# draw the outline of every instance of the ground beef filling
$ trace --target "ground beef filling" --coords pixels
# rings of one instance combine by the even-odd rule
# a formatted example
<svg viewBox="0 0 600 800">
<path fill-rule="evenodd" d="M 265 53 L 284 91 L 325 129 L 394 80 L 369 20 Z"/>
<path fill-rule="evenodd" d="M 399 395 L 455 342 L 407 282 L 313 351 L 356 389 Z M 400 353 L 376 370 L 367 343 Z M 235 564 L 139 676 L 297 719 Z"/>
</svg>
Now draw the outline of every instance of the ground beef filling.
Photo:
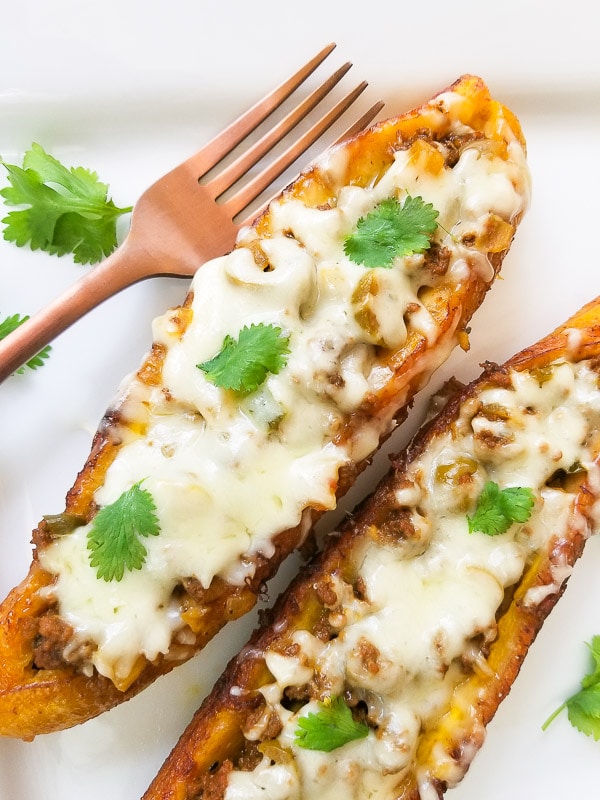
<svg viewBox="0 0 600 800">
<path fill-rule="evenodd" d="M 37 632 L 34 639 L 33 658 L 33 664 L 36 669 L 57 669 L 65 666 L 64 650 L 72 639 L 73 635 L 73 629 L 55 613 L 50 613 L 40 618 Z"/>
</svg>

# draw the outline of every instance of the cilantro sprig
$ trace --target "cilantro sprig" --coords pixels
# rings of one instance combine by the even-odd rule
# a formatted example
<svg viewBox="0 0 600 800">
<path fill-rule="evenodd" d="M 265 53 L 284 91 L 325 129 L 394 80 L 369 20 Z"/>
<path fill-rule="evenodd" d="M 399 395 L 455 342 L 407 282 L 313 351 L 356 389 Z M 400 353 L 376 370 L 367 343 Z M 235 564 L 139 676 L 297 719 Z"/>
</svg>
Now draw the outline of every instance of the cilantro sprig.
<svg viewBox="0 0 600 800">
<path fill-rule="evenodd" d="M 311 712 L 305 716 L 301 716 L 298 720 L 298 727 L 295 733 L 295 743 L 305 749 L 329 752 L 342 746 L 352 741 L 364 738 L 368 735 L 369 728 L 365 723 L 354 720 L 350 709 L 341 697 L 332 695 L 319 704 L 319 712 Z"/>
<path fill-rule="evenodd" d="M 1 221 L 5 224 L 4 238 L 20 247 L 28 244 L 32 250 L 40 249 L 58 257 L 72 252 L 76 263 L 92 264 L 109 255 L 117 246 L 116 224 L 118 217 L 130 211 L 132 207 L 118 208 L 108 196 L 108 186 L 100 181 L 96 173 L 82 167 L 67 168 L 34 142 L 24 156 L 22 167 L 0 161 L 7 170 L 10 186 L 3 188 L 0 192 L 7 205 L 22 207 L 9 212 Z"/>
<path fill-rule="evenodd" d="M 413 197 L 408 194 L 402 203 L 393 197 L 382 200 L 368 215 L 359 218 L 355 231 L 344 240 L 344 252 L 352 261 L 370 268 L 381 267 L 387 268 L 391 267 L 395 258 L 422 253 L 431 246 L 431 237 L 437 226 L 438 211 L 429 203 L 425 203 L 421 197 Z"/>
<path fill-rule="evenodd" d="M 250 394 L 260 387 L 270 373 L 275 375 L 285 366 L 289 349 L 289 336 L 284 336 L 281 327 L 260 323 L 244 327 L 240 332 L 237 340 L 229 335 L 226 336 L 221 350 L 215 357 L 196 366 L 205 373 L 207 378 L 216 385 L 222 388 L 229 389 L 242 396 Z"/>
<path fill-rule="evenodd" d="M 509 487 L 502 490 L 495 481 L 487 481 L 479 498 L 475 512 L 472 517 L 467 515 L 469 534 L 477 531 L 492 536 L 502 534 L 508 530 L 514 522 L 523 523 L 527 521 L 531 515 L 535 500 L 533 491 L 526 487 Z"/>
<path fill-rule="evenodd" d="M 542 729 L 546 730 L 551 723 L 562 711 L 566 709 L 570 723 L 578 730 L 586 735 L 593 737 L 596 741 L 600 740 L 600 635 L 595 635 L 590 642 L 586 643 L 591 655 L 591 665 L 588 672 L 581 681 L 581 689 L 572 695 L 554 711 L 552 715 L 542 724 Z"/>
<path fill-rule="evenodd" d="M 29 319 L 28 314 L 22 317 L 18 314 L 14 314 L 5 318 L 0 324 L 0 341 L 14 331 Z M 25 371 L 25 367 L 34 370 L 44 365 L 45 361 L 49 356 L 51 350 L 51 346 L 47 345 L 34 356 L 26 362 L 24 366 L 18 369 L 17 373 L 21 374 Z"/>
<path fill-rule="evenodd" d="M 158 535 L 160 531 L 154 500 L 150 492 L 141 488 L 141 480 L 124 492 L 112 504 L 102 507 L 93 520 L 92 525 L 87 535 L 87 542 L 90 564 L 96 571 L 97 577 L 108 582 L 113 580 L 120 581 L 126 571 L 141 569 L 147 556 L 147 551 L 141 539 L 145 537 Z"/>
</svg>

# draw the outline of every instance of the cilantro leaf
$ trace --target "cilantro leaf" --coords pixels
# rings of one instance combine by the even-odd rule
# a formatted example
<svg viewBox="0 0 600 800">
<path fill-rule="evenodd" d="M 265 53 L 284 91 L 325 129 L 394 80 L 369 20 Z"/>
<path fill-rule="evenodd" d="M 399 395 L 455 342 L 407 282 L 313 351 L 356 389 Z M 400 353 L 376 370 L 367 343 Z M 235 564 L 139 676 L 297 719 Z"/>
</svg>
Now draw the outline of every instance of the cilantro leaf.
<svg viewBox="0 0 600 800">
<path fill-rule="evenodd" d="M 0 190 L 7 205 L 24 207 L 10 212 L 1 220 L 5 225 L 4 238 L 20 247 L 28 244 L 32 250 L 40 249 L 58 257 L 71 252 L 76 263 L 92 264 L 109 255 L 117 246 L 116 223 L 118 217 L 130 211 L 132 207 L 118 208 L 108 196 L 108 186 L 100 181 L 96 173 L 82 167 L 67 168 L 35 142 L 25 154 L 22 167 L 8 164 L 0 159 L 7 172 L 11 185 Z"/>
<path fill-rule="evenodd" d="M 600 635 L 595 635 L 591 642 L 586 644 L 590 651 L 592 662 L 589 672 L 585 675 L 581 682 L 581 689 L 572 695 L 560 706 L 553 713 L 541 726 L 544 731 L 549 725 L 563 710 L 567 709 L 568 718 L 573 727 L 586 735 L 593 737 L 596 741 L 600 740 Z"/>
<path fill-rule="evenodd" d="M 18 313 L 5 318 L 0 324 L 0 340 L 2 340 L 30 318 L 28 315 L 21 317 Z M 45 361 L 49 356 L 51 350 L 51 346 L 47 345 L 34 356 L 26 362 L 24 366 L 18 369 L 17 373 L 21 374 L 25 371 L 25 367 L 34 370 L 44 365 Z"/>
<path fill-rule="evenodd" d="M 329 752 L 340 747 L 349 742 L 367 737 L 370 728 L 364 723 L 354 720 L 350 709 L 341 697 L 332 696 L 319 704 L 320 710 L 316 713 L 312 712 L 307 715 L 298 719 L 298 727 L 295 733 L 295 743 L 305 749 Z"/>
<path fill-rule="evenodd" d="M 250 394 L 262 385 L 269 373 L 276 374 L 282 369 L 287 360 L 289 337 L 283 336 L 281 328 L 261 323 L 246 326 L 241 330 L 237 341 L 227 334 L 221 351 L 213 358 L 195 366 L 205 372 L 208 379 L 221 388 L 230 389 L 240 395 Z"/>
<path fill-rule="evenodd" d="M 149 491 L 141 488 L 140 481 L 124 492 L 114 503 L 100 509 L 93 521 L 87 536 L 87 547 L 90 553 L 90 565 L 96 569 L 98 579 L 121 581 L 125 570 L 141 569 L 147 556 L 147 550 L 141 541 L 141 537 L 155 536 L 161 533 L 153 497 Z"/>
<path fill-rule="evenodd" d="M 534 495 L 531 489 L 523 487 L 510 487 L 501 490 L 496 482 L 487 481 L 479 498 L 476 510 L 472 517 L 467 515 L 469 534 L 478 531 L 491 536 L 505 533 L 514 522 L 524 523 L 529 519 L 534 505 Z"/>
<path fill-rule="evenodd" d="M 596 684 L 595 686 L 582 690 L 570 699 L 567 705 L 568 718 L 571 724 L 578 730 L 588 736 L 592 736 L 596 741 L 600 740 L 600 686 Z"/>
<path fill-rule="evenodd" d="M 344 241 L 344 252 L 353 262 L 370 267 L 391 267 L 395 258 L 421 253 L 430 247 L 431 237 L 437 226 L 436 220 L 439 213 L 431 204 L 425 204 L 421 197 L 413 197 L 408 195 L 402 204 L 395 198 L 388 198 L 379 203 L 370 213 L 358 220 L 355 232 L 349 235 Z"/>
</svg>

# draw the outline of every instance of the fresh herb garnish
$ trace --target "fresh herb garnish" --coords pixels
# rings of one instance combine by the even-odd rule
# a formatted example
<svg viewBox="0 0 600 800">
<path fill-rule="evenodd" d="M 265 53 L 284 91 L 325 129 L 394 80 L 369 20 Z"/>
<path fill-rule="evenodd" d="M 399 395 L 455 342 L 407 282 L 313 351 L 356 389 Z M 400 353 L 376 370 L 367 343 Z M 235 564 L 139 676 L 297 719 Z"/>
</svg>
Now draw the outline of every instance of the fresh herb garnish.
<svg viewBox="0 0 600 800">
<path fill-rule="evenodd" d="M 155 536 L 161 533 L 153 497 L 149 491 L 141 488 L 140 481 L 121 494 L 115 502 L 102 508 L 95 517 L 87 536 L 87 547 L 90 553 L 90 565 L 96 569 L 98 579 L 121 581 L 125 570 L 141 569 L 147 556 L 147 549 L 141 541 L 142 537 Z"/>
<path fill-rule="evenodd" d="M 286 362 L 286 356 L 289 352 L 289 337 L 283 336 L 281 328 L 260 323 L 242 329 L 237 340 L 230 336 L 226 336 L 221 351 L 213 358 L 196 366 L 205 372 L 208 379 L 219 387 L 231 390 L 240 395 L 250 394 L 260 387 L 269 373 L 276 374 L 282 369 Z"/>
<path fill-rule="evenodd" d="M 295 733 L 295 743 L 305 749 L 329 752 L 340 747 L 349 742 L 364 738 L 368 735 L 369 727 L 364 723 L 355 720 L 350 709 L 341 697 L 332 696 L 319 703 L 320 710 L 316 713 L 312 712 L 298 719 L 298 727 Z"/>
<path fill-rule="evenodd" d="M 82 167 L 67 168 L 35 142 L 25 154 L 22 167 L 1 162 L 6 168 L 11 186 L 3 188 L 0 192 L 8 206 L 27 206 L 10 212 L 2 221 L 5 225 L 4 238 L 20 247 L 28 244 L 32 250 L 40 249 L 58 257 L 71 252 L 76 263 L 92 264 L 109 255 L 117 246 L 116 223 L 118 217 L 130 211 L 132 207 L 118 208 L 108 196 L 108 186 L 100 181 L 96 173 Z"/>
<path fill-rule="evenodd" d="M 354 262 L 371 268 L 380 267 L 391 267 L 395 258 L 421 253 L 431 246 L 431 236 L 436 229 L 438 213 L 431 204 L 425 204 L 421 197 L 414 197 L 407 195 L 403 203 L 392 197 L 382 201 L 369 213 L 358 221 L 355 232 L 349 235 L 344 241 L 344 252 Z"/>
<path fill-rule="evenodd" d="M 21 317 L 18 313 L 5 318 L 0 324 L 0 340 L 2 340 L 30 318 L 28 315 Z M 51 346 L 47 345 L 34 356 L 25 363 L 26 364 L 15 371 L 20 374 L 24 373 L 25 367 L 34 370 L 44 365 L 45 361 L 49 356 L 51 350 Z"/>
<path fill-rule="evenodd" d="M 552 715 L 543 724 L 542 729 L 545 730 L 550 724 L 563 710 L 567 708 L 568 718 L 573 727 L 586 735 L 593 737 L 596 741 L 600 740 L 600 635 L 596 635 L 586 646 L 590 649 L 591 659 L 591 666 L 589 671 L 581 681 L 581 689 L 570 697 L 554 711 Z"/>
<path fill-rule="evenodd" d="M 534 505 L 534 495 L 531 489 L 523 487 L 509 487 L 502 490 L 495 481 L 487 481 L 479 498 L 476 510 L 472 517 L 467 516 L 469 533 L 478 531 L 491 536 L 501 534 L 507 531 L 514 522 L 524 523 L 529 519 Z"/>
</svg>

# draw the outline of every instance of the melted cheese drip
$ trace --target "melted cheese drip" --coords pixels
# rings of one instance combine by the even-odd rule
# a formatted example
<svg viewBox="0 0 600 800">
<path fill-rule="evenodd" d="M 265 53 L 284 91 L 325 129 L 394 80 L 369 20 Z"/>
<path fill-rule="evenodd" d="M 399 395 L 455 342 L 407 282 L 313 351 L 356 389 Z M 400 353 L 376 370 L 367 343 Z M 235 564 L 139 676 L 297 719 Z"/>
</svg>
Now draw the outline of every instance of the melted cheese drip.
<svg viewBox="0 0 600 800">
<path fill-rule="evenodd" d="M 479 233 L 492 213 L 510 221 L 527 207 L 529 187 L 524 152 L 515 140 L 508 162 L 475 146 L 466 148 L 455 166 L 427 176 L 411 156 L 411 150 L 397 151 L 394 163 L 374 187 L 342 187 L 335 208 L 309 208 L 293 198 L 271 204 L 273 231 L 259 242 L 272 267 L 266 272 L 256 263 L 250 246 L 257 236 L 255 229 L 243 232 L 238 249 L 201 267 L 193 281 L 193 319 L 182 336 L 173 311 L 155 321 L 154 340 L 166 348 L 161 387 L 149 389 L 133 378 L 124 388 L 120 407 L 125 419 L 144 420 L 144 435 L 123 431 L 125 440 L 94 499 L 100 507 L 111 503 L 140 479 L 155 499 L 162 534 L 143 541 L 149 553 L 141 571 L 127 572 L 120 582 L 97 580 L 86 547 L 87 525 L 40 550 L 41 567 L 58 576 L 51 592 L 59 604 L 59 613 L 74 628 L 76 643 L 94 643 L 87 664 L 118 683 L 126 682 L 140 654 L 150 660 L 168 651 L 171 640 L 183 626 L 172 591 L 184 577 L 194 577 L 207 588 L 215 575 L 239 585 L 253 575 L 253 556 L 273 554 L 273 537 L 279 532 L 310 521 L 306 509 L 333 509 L 340 467 L 369 456 L 392 426 L 393 412 L 364 424 L 349 441 L 336 445 L 336 434 L 352 412 L 387 379 L 375 362 L 377 345 L 399 348 L 408 337 L 403 313 L 411 306 L 409 326 L 437 345 L 430 358 L 443 359 L 452 345 L 450 337 L 438 342 L 439 330 L 417 295 L 423 283 L 433 281 L 431 273 L 421 269 L 423 256 L 399 259 L 392 269 L 371 269 L 379 289 L 366 297 L 373 326 L 362 326 L 355 293 L 367 270 L 346 258 L 342 243 L 359 218 L 384 198 L 408 192 L 434 204 L 443 227 L 457 236 L 466 230 Z M 241 402 L 211 383 L 196 365 L 218 353 L 227 334 L 237 339 L 241 327 L 255 323 L 279 325 L 289 336 L 291 353 L 284 369 L 268 378 L 259 390 Z M 439 231 L 452 256 L 444 282 L 457 286 L 475 268 L 489 281 L 493 273 L 484 254 Z M 343 148 L 319 166 L 334 175 L 344 154 Z"/>
<path fill-rule="evenodd" d="M 466 675 L 462 664 L 474 661 L 485 670 L 480 641 L 492 641 L 496 634 L 496 614 L 507 588 L 518 581 L 532 555 L 573 524 L 587 533 L 587 521 L 574 518 L 572 494 L 548 484 L 554 473 L 579 465 L 595 478 L 596 468 L 588 448 L 589 438 L 600 425 L 600 394 L 597 375 L 586 365 L 560 362 L 541 381 L 528 373 L 511 372 L 512 387 L 486 389 L 475 402 L 466 402 L 453 432 L 439 436 L 409 468 L 407 485 L 397 492 L 398 507 L 411 509 L 415 537 L 392 544 L 369 543 L 358 570 L 365 599 L 355 597 L 352 587 L 337 578 L 334 587 L 339 605 L 332 607 L 330 622 L 339 626 L 338 636 L 324 643 L 305 630 L 293 634 L 299 652 L 292 656 L 269 650 L 265 659 L 274 681 L 261 689 L 270 709 L 279 715 L 284 728 L 278 738 L 281 745 L 294 751 L 286 773 L 281 764 L 271 767 L 276 788 L 270 789 L 268 764 L 261 762 L 255 774 L 233 773 L 224 800 L 240 797 L 237 786 L 244 785 L 247 799 L 325 800 L 378 798 L 392 800 L 400 778 L 414 765 L 421 727 L 436 720 L 447 709 L 453 689 Z M 313 699 L 294 714 L 282 705 L 285 687 L 301 687 L 312 682 L 334 696 L 348 691 L 367 706 L 372 729 L 367 738 L 351 742 L 330 753 L 301 749 L 294 743 L 299 716 L 319 711 Z M 495 536 L 468 532 L 467 515 L 488 479 L 501 485 L 532 487 L 537 499 L 532 515 L 526 524 L 513 524 L 506 533 Z M 569 571 L 558 563 L 548 586 L 531 591 L 526 602 L 537 603 L 560 588 Z M 468 464 L 472 479 L 465 482 L 448 480 L 449 468 Z M 454 765 L 448 772 L 449 785 L 459 780 L 463 772 Z M 420 788 L 421 798 L 438 795 L 426 782 Z M 451 763 L 442 746 L 439 759 Z M 490 435 L 498 437 L 496 446 L 490 446 Z"/>
</svg>

